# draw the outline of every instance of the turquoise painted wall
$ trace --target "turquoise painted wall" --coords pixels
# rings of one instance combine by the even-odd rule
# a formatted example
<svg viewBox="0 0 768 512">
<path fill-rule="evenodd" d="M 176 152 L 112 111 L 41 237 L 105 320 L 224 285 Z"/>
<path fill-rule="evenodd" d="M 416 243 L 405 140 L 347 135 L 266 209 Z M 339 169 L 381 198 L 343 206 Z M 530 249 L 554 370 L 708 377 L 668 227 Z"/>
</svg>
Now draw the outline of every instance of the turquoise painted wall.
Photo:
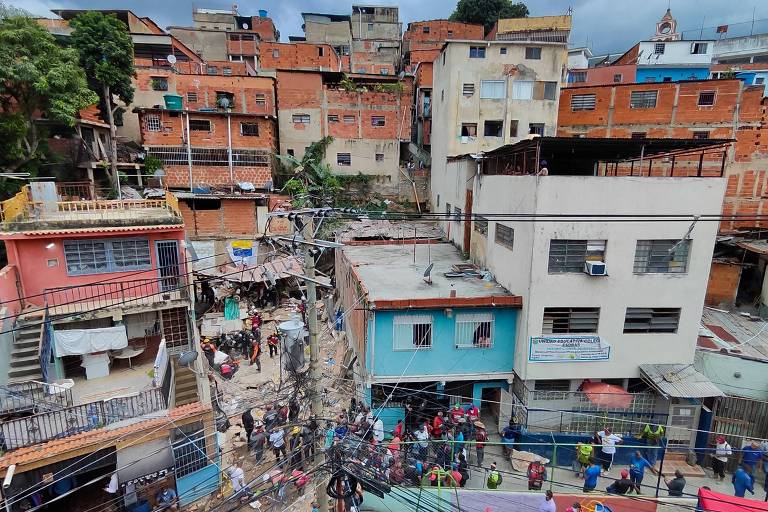
<svg viewBox="0 0 768 512">
<path fill-rule="evenodd" d="M 695 79 L 698 80 L 707 79 L 709 76 L 709 69 L 705 67 L 703 68 L 668 68 L 654 67 L 644 68 L 638 67 L 636 71 L 636 83 L 645 83 L 649 77 L 654 78 L 653 82 L 663 82 L 665 77 L 670 77 L 672 82 Z"/>
<path fill-rule="evenodd" d="M 515 341 L 518 309 L 513 308 L 454 308 L 450 318 L 443 309 L 412 311 L 416 315 L 430 314 L 432 318 L 432 345 L 430 349 L 423 348 L 414 353 L 414 349 L 404 350 L 393 350 L 393 319 L 396 314 L 407 313 L 402 311 L 377 311 L 370 317 L 366 347 L 366 367 L 374 380 L 380 377 L 421 376 L 432 375 L 449 377 L 454 374 L 509 372 L 513 371 Z M 489 313 L 494 313 L 493 347 L 487 348 L 455 348 L 456 317 L 460 313 Z"/>
<path fill-rule="evenodd" d="M 217 490 L 219 486 L 219 470 L 218 466 L 211 464 L 200 470 L 180 478 L 176 480 L 177 493 L 180 498 L 181 505 L 185 506 L 204 496 L 205 496 Z"/>
</svg>

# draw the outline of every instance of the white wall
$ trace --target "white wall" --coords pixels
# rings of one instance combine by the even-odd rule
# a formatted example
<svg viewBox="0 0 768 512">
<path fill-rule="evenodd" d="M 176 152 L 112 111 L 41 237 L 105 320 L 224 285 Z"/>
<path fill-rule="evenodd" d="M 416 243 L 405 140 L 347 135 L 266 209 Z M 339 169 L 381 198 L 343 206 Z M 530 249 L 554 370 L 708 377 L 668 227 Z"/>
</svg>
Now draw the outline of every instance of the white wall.
<svg viewBox="0 0 768 512">
<path fill-rule="evenodd" d="M 768 53 L 768 34 L 760 34 L 750 36 L 730 38 L 719 40 L 714 43 L 713 55 L 715 59 L 721 58 L 750 57 L 754 55 L 762 55 Z"/>
<path fill-rule="evenodd" d="M 477 262 L 488 267 L 499 283 L 524 299 L 516 347 L 515 371 L 522 379 L 639 378 L 638 365 L 648 363 L 692 363 L 717 228 L 717 222 L 700 222 L 693 228 L 688 268 L 686 274 L 633 274 L 636 241 L 646 239 L 681 239 L 691 222 L 542 222 L 503 221 L 514 229 L 514 248 L 510 250 L 494 242 L 496 221 L 491 220 L 487 238 L 472 232 L 471 255 L 485 255 Z M 474 213 L 545 213 L 720 214 L 725 182 L 722 178 L 674 178 L 547 176 L 482 176 L 474 182 Z M 598 335 L 612 347 L 610 360 L 605 362 L 527 363 L 528 337 L 541 335 L 544 307 L 600 307 Z M 598 277 L 581 274 L 548 274 L 549 240 L 556 239 L 605 239 L 608 276 Z M 676 334 L 623 334 L 626 307 L 681 307 L 680 325 Z"/>
<path fill-rule="evenodd" d="M 675 66 L 679 65 L 688 66 L 692 66 L 709 67 L 713 54 L 715 42 L 706 40 L 699 41 L 691 40 L 686 40 L 682 41 L 669 41 L 665 42 L 645 41 L 639 43 L 639 53 L 637 61 L 637 66 L 649 66 L 658 65 Z M 703 54 L 692 54 L 693 43 L 707 43 L 707 51 Z M 665 50 L 663 54 L 654 54 L 655 45 L 661 43 L 665 44 Z"/>
<path fill-rule="evenodd" d="M 567 63 L 568 69 L 585 69 L 589 67 L 589 62 L 586 53 L 585 49 L 575 50 L 569 51 L 567 59 Z"/>
</svg>

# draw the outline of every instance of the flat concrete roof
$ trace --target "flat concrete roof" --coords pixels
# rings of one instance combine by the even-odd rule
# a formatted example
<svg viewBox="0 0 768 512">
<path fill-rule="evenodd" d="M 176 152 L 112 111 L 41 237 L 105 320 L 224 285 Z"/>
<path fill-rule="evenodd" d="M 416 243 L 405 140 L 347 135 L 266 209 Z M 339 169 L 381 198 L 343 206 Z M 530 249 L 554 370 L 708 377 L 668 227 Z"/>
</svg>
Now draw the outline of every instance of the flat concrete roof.
<svg viewBox="0 0 768 512">
<path fill-rule="evenodd" d="M 383 301 L 421 301 L 431 299 L 447 299 L 447 303 L 453 299 L 462 306 L 460 298 L 474 299 L 496 297 L 504 299 L 498 302 L 506 303 L 515 296 L 494 281 L 488 281 L 475 277 L 446 277 L 445 272 L 452 272 L 452 265 L 468 263 L 454 246 L 448 243 L 436 243 L 432 244 L 418 243 L 420 244 L 365 245 L 344 247 L 343 252 L 346 258 L 352 265 L 361 283 L 367 292 L 369 302 L 373 303 Z M 426 283 L 423 276 L 431 261 L 434 265 L 431 274 L 432 284 Z M 439 301 L 432 301 L 420 307 L 439 306 Z M 474 301 L 469 301 L 462 305 L 471 306 Z M 455 297 L 451 297 L 451 292 L 455 292 Z M 517 305 L 510 302 L 505 305 Z M 416 256 L 414 265 L 414 249 Z"/>
</svg>

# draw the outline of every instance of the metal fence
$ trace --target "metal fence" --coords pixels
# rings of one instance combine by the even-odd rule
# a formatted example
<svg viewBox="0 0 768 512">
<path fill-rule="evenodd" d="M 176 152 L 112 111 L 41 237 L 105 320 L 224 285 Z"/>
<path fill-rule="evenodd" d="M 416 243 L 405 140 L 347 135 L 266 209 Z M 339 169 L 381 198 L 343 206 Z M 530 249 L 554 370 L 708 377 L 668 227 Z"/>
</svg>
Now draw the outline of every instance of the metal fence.
<svg viewBox="0 0 768 512">
<path fill-rule="evenodd" d="M 3 450 L 10 450 L 70 436 L 83 432 L 103 427 L 121 421 L 142 416 L 166 409 L 167 405 L 160 388 L 153 388 L 133 395 L 73 406 L 37 414 L 28 417 L 6 421 L 1 427 Z"/>
<path fill-rule="evenodd" d="M 72 405 L 72 393 L 70 389 L 66 389 L 58 385 L 35 381 L 27 381 L 22 383 L 12 384 L 6 384 L 0 394 L 0 414 L 15 414 L 38 410 L 54 410 L 66 408 Z"/>
</svg>

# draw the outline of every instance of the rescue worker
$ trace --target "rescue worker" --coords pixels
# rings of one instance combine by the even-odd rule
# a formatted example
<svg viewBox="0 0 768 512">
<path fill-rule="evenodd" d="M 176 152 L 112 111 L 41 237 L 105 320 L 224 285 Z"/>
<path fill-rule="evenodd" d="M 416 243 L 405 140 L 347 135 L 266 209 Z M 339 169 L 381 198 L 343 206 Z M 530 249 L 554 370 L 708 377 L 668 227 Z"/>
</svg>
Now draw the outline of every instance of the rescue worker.
<svg viewBox="0 0 768 512">
<path fill-rule="evenodd" d="M 278 355 L 279 339 L 276 333 L 272 333 L 267 339 L 267 343 L 269 348 L 269 353 L 271 359 L 276 355 Z"/>
<path fill-rule="evenodd" d="M 664 435 L 664 428 L 659 424 L 652 424 L 650 423 L 645 425 L 640 438 L 645 438 L 648 446 L 646 450 L 646 458 L 653 467 L 657 459 L 658 448 Z"/>
<path fill-rule="evenodd" d="M 261 365 L 260 361 L 261 351 L 260 338 L 254 335 L 251 340 L 251 346 L 250 365 L 256 364 L 258 372 L 261 372 Z"/>
</svg>

